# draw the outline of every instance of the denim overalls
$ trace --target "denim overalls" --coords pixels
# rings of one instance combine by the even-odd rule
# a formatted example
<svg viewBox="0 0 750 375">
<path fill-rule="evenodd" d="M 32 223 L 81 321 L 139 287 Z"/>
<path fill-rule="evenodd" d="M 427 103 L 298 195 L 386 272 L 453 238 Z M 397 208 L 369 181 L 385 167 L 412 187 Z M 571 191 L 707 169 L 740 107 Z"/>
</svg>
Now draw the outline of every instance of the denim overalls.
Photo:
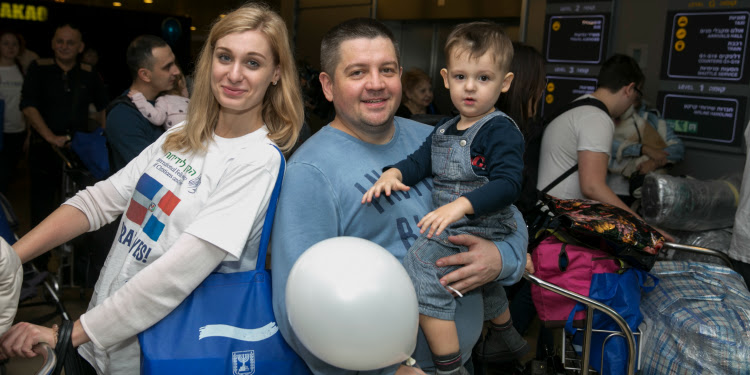
<svg viewBox="0 0 750 375">
<path fill-rule="evenodd" d="M 510 207 L 505 207 L 489 215 L 471 218 L 465 217 L 450 225 L 438 236 L 428 239 L 424 233 L 413 244 L 404 260 L 404 265 L 412 280 L 418 297 L 420 314 L 446 320 L 454 320 L 456 299 L 438 282 L 441 277 L 459 268 L 460 266 L 438 267 L 434 264 L 440 258 L 462 252 L 467 251 L 467 247 L 455 245 L 447 240 L 448 236 L 463 234 L 469 234 L 495 241 L 501 241 L 509 234 L 516 230 L 516 224 Z M 498 116 L 503 116 L 512 122 L 514 121 L 500 111 L 496 111 L 479 120 L 461 135 L 445 135 L 446 129 L 456 124 L 460 116 L 454 118 L 439 127 L 432 136 L 431 157 L 434 189 L 432 195 L 435 208 L 445 205 L 489 182 L 487 177 L 476 175 L 472 169 L 471 156 L 471 146 L 475 136 L 483 126 Z M 497 316 L 507 308 L 507 299 L 503 287 L 496 282 L 491 282 L 482 287 L 485 320 Z"/>
</svg>

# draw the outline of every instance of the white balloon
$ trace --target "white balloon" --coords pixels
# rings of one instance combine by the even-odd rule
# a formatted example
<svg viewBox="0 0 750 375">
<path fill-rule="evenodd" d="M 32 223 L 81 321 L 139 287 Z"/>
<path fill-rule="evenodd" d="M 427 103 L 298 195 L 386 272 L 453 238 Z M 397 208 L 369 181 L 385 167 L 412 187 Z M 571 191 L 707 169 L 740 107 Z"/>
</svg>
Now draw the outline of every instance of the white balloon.
<svg viewBox="0 0 750 375">
<path fill-rule="evenodd" d="M 384 248 L 368 240 L 352 237 L 336 237 L 319 242 L 302 254 L 291 269 L 286 286 L 286 304 L 289 321 L 297 337 L 308 350 L 319 358 L 335 366 L 349 370 L 364 371 L 382 368 L 404 361 L 411 356 L 415 348 L 418 328 L 418 309 L 415 291 L 410 279 L 400 262 Z"/>
</svg>

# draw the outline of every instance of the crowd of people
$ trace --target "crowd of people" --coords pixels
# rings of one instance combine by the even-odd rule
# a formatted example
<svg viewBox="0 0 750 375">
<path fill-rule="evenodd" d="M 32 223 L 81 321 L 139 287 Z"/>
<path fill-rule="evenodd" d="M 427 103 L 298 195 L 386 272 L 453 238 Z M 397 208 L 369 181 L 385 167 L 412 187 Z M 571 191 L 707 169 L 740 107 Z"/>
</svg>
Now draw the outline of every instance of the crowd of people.
<svg viewBox="0 0 750 375">
<path fill-rule="evenodd" d="M 316 357 L 299 341 L 287 318 L 286 281 L 293 264 L 309 247 L 330 237 L 353 236 L 373 241 L 402 261 L 419 293 L 420 329 L 414 356 L 419 367 L 397 364 L 373 372 L 403 374 L 473 374 L 472 356 L 490 363 L 520 359 L 530 348 L 522 336 L 531 315 L 523 307 L 528 288 L 509 304 L 504 288 L 518 283 L 524 271 L 534 272 L 527 255 L 528 232 L 517 206 L 526 188 L 541 189 L 576 164 L 579 168 L 549 192 L 559 198 L 585 198 L 612 204 L 640 217 L 624 201 L 634 191 L 613 191 L 606 178 L 611 170 L 631 180 L 683 159 L 683 145 L 657 116 L 642 106 L 643 73 L 633 58 L 616 54 L 601 66 L 597 91 L 578 99 L 599 101 L 607 111 L 592 105 L 579 106 L 543 122 L 538 106 L 545 86 L 544 58 L 531 46 L 511 42 L 498 25 L 487 21 L 456 25 L 445 43 L 446 66 L 440 73 L 454 107 L 442 113 L 458 113 L 431 126 L 408 119 L 416 115 L 435 114 L 431 78 L 420 69 L 402 70 L 398 41 L 385 25 L 373 19 L 352 19 L 330 29 L 321 40 L 320 91 L 334 109 L 334 118 L 300 146 L 298 140 L 305 118 L 305 100 L 286 25 L 278 14 L 254 2 L 231 12 L 214 24 L 191 74 L 181 71 L 167 42 L 149 34 L 134 39 L 126 51 L 132 85 L 110 102 L 95 67 L 78 59 L 85 47 L 80 29 L 67 23 L 57 28 L 52 39 L 54 57 L 22 65 L 20 37 L 10 32 L 0 33 L 0 91 L 5 102 L 4 134 L 0 156 L 0 189 L 3 193 L 27 144 L 31 174 L 32 229 L 12 247 L 20 260 L 6 263 L 15 265 L 37 259 L 76 236 L 108 226 L 115 235 L 87 311 L 64 333 L 57 328 L 19 322 L 0 337 L 0 359 L 33 356 L 32 346 L 43 341 L 55 347 L 63 334 L 83 359 L 89 373 L 138 374 L 140 354 L 136 335 L 162 319 L 186 298 L 210 272 L 238 272 L 254 268 L 263 221 L 281 161 L 277 147 L 289 157 L 271 238 L 271 267 L 273 271 L 273 307 L 281 334 L 315 374 L 347 373 Z M 105 128 L 111 176 L 83 190 L 60 206 L 61 171 L 54 148 L 65 148 L 77 132 L 86 132 L 91 104 L 98 123 Z M 147 260 L 130 251 L 135 237 L 150 249 Z M 617 134 L 615 124 L 635 129 L 639 138 Z M 644 124 L 658 142 L 644 142 Z M 530 168 L 529 154 L 536 154 L 539 169 Z M 541 147 L 533 148 L 528 141 L 541 137 Z"/>
</svg>

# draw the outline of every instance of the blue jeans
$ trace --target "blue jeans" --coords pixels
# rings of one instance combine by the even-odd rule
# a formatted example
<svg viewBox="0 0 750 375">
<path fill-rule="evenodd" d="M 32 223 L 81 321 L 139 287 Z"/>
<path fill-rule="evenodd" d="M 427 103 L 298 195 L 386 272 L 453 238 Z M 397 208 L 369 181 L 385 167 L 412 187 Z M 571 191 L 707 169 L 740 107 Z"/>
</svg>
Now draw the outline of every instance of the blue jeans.
<svg viewBox="0 0 750 375">
<path fill-rule="evenodd" d="M 420 314 L 444 320 L 454 320 L 456 305 L 456 298 L 438 281 L 445 275 L 459 268 L 459 266 L 439 267 L 434 263 L 440 258 L 462 252 L 467 251 L 467 247 L 452 245 L 443 234 L 439 238 L 428 239 L 423 234 L 413 244 L 404 260 L 403 264 L 414 285 L 418 300 Z M 486 284 L 480 289 L 483 297 L 484 311 L 484 320 L 488 320 L 499 315 L 508 308 L 508 301 L 503 286 L 498 282 L 494 281 Z"/>
</svg>

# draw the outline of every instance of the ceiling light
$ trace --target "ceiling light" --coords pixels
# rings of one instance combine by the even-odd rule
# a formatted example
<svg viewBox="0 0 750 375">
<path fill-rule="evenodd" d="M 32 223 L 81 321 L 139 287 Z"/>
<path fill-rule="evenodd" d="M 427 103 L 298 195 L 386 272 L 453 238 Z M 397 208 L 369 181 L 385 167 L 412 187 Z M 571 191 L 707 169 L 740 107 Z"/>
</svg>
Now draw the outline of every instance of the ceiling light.
<svg viewBox="0 0 750 375">
<path fill-rule="evenodd" d="M 221 18 L 223 18 L 227 15 L 225 14 L 220 14 L 219 17 Z"/>
<path fill-rule="evenodd" d="M 144 0 L 142 1 L 146 4 L 152 4 L 153 2 L 153 0 Z"/>
<path fill-rule="evenodd" d="M 122 6 L 121 2 L 113 2 L 113 4 L 111 4 L 115 7 L 119 7 Z"/>
<path fill-rule="evenodd" d="M 196 27 L 195 26 L 191 26 L 190 29 L 191 31 L 195 31 L 196 29 Z"/>
</svg>

